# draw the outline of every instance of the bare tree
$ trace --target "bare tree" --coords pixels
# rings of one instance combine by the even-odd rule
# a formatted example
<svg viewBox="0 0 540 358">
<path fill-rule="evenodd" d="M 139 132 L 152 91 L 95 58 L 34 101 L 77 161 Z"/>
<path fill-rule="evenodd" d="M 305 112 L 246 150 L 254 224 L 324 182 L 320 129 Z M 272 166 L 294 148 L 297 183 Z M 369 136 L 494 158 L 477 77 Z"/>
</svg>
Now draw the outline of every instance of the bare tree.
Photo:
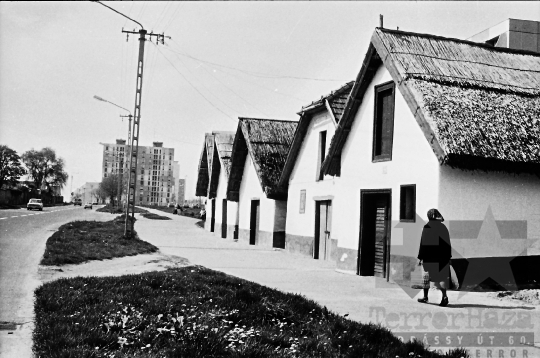
<svg viewBox="0 0 540 358">
<path fill-rule="evenodd" d="M 14 185 L 18 182 L 19 178 L 26 173 L 26 171 L 21 164 L 19 155 L 12 149 L 5 145 L 0 145 L 0 189 L 5 184 Z"/>
</svg>

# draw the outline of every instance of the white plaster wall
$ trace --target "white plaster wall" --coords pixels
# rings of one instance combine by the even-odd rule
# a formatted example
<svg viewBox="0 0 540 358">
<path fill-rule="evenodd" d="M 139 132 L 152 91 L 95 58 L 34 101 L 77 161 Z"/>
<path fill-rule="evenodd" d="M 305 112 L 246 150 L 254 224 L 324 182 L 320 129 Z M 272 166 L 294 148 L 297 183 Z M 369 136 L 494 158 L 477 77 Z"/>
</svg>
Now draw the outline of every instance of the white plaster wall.
<svg viewBox="0 0 540 358">
<path fill-rule="evenodd" d="M 241 184 L 239 194 L 239 229 L 250 230 L 251 199 L 259 199 L 260 201 L 259 231 L 274 232 L 275 201 L 267 198 L 262 189 L 251 158 L 250 155 L 247 155 Z"/>
<path fill-rule="evenodd" d="M 319 132 L 327 130 L 326 145 L 326 154 L 335 132 L 335 125 L 326 109 L 314 115 L 308 128 L 289 180 L 287 208 L 286 233 L 299 236 L 310 237 L 314 237 L 315 227 L 315 204 L 314 197 L 334 195 L 335 183 L 334 177 L 326 176 L 320 181 L 316 181 L 317 173 L 317 166 L 319 146 Z M 300 196 L 301 190 L 306 190 L 306 196 L 305 213 L 300 214 Z"/>
<path fill-rule="evenodd" d="M 218 186 L 216 191 L 216 195 L 215 228 L 215 235 L 221 236 L 222 213 L 223 211 L 223 199 L 226 199 L 227 177 L 226 177 L 224 168 L 222 167 L 220 171 Z M 232 201 L 227 201 L 227 225 L 236 225 L 237 203 Z"/>
<path fill-rule="evenodd" d="M 491 208 L 493 220 L 527 220 L 527 240 L 511 239 L 502 239 L 497 236 L 497 232 L 487 232 L 479 233 L 477 240 L 463 239 L 456 240 L 452 238 L 452 245 L 462 256 L 469 257 L 513 256 L 525 254 L 523 252 L 528 246 L 527 255 L 540 255 L 540 244 L 529 240 L 540 240 L 540 180 L 537 176 L 526 174 L 515 175 L 513 174 L 475 171 L 476 172 L 466 171 L 443 166 L 440 169 L 440 198 L 439 207 L 444 216 L 446 221 L 457 220 L 477 220 L 484 221 L 483 225 L 487 225 L 483 230 L 489 230 L 490 219 L 487 208 Z"/>
<path fill-rule="evenodd" d="M 438 188 L 439 166 L 437 159 L 403 97 L 396 86 L 393 147 L 391 161 L 372 163 L 373 126 L 374 118 L 374 86 L 393 80 L 385 67 L 381 66 L 377 71 L 365 94 L 363 101 L 358 111 L 342 153 L 341 170 L 341 177 L 336 179 L 333 219 L 333 238 L 338 240 L 338 246 L 351 249 L 358 249 L 360 223 L 360 189 L 391 189 L 392 196 L 391 212 L 392 228 L 399 224 L 400 228 L 393 229 L 391 235 L 391 254 L 417 257 L 420 236 L 408 234 L 402 235 L 404 231 L 408 233 L 413 229 L 418 230 L 419 223 L 399 223 L 400 185 L 416 184 L 416 211 L 425 221 L 427 210 L 438 207 Z"/>
</svg>

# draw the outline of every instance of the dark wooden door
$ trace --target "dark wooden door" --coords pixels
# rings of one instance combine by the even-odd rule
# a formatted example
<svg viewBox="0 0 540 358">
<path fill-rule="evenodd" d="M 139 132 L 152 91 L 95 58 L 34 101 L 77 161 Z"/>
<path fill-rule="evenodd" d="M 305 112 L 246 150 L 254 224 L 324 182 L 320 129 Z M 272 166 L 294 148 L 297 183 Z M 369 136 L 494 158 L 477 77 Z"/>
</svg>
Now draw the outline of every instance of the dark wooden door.
<svg viewBox="0 0 540 358">
<path fill-rule="evenodd" d="M 227 236 L 227 199 L 223 199 L 222 204 L 222 219 L 221 236 L 222 238 L 226 238 Z"/>
<path fill-rule="evenodd" d="M 331 214 L 331 201 L 316 201 L 316 227 L 314 249 L 314 259 L 329 260 L 331 256 L 330 230 Z"/>
<path fill-rule="evenodd" d="M 383 193 L 361 194 L 361 231 L 360 244 L 359 267 L 359 274 L 365 276 L 372 276 L 385 277 L 386 273 L 387 253 L 389 229 L 389 214 L 390 194 Z"/>
<path fill-rule="evenodd" d="M 213 232 L 215 231 L 215 208 L 216 202 L 215 198 L 211 200 L 211 204 L 212 206 L 211 210 L 210 227 L 210 231 Z"/>
<path fill-rule="evenodd" d="M 252 245 L 256 245 L 258 241 L 259 229 L 260 206 L 260 200 L 252 200 L 251 202 L 250 225 L 250 244 Z"/>
</svg>

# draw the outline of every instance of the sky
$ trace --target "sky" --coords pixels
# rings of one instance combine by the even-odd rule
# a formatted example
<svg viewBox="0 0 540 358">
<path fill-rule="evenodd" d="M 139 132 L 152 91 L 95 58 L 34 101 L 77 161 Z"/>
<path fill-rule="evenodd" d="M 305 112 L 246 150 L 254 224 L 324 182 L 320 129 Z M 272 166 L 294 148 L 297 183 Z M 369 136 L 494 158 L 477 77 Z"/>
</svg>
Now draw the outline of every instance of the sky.
<svg viewBox="0 0 540 358">
<path fill-rule="evenodd" d="M 146 42 L 143 79 L 139 144 L 147 146 L 158 140 L 175 149 L 175 159 L 180 163 L 180 177 L 186 179 L 186 198 L 194 198 L 198 164 L 203 145 L 204 133 L 216 130 L 236 131 L 238 117 L 298 120 L 301 108 L 356 77 L 381 13 L 386 28 L 466 39 L 509 18 L 540 21 L 540 2 L 390 2 L 164 2 L 147 2 L 104 2 L 109 6 L 139 22 L 149 31 L 169 36 L 164 45 Z M 64 159 L 69 178 L 63 193 L 69 199 L 69 193 L 87 182 L 101 182 L 102 143 L 114 143 L 116 139 L 127 139 L 128 121 L 119 117 L 130 113 L 111 104 L 93 99 L 96 95 L 134 112 L 136 68 L 139 45 L 137 35 L 128 36 L 121 30 L 138 31 L 138 24 L 95 2 L 4 2 L 0 3 L 0 142 L 21 154 L 28 150 L 51 147 Z"/>
</svg>

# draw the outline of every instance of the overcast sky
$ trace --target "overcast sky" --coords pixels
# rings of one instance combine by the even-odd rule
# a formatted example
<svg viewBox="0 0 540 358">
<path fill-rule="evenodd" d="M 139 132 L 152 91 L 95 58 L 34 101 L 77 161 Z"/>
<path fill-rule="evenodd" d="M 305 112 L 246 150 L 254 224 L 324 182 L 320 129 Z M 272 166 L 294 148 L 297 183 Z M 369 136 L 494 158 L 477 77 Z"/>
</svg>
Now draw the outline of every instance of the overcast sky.
<svg viewBox="0 0 540 358">
<path fill-rule="evenodd" d="M 162 141 L 166 147 L 175 147 L 175 159 L 180 162 L 182 179 L 187 177 L 187 198 L 194 196 L 198 162 L 205 132 L 216 130 L 235 130 L 238 116 L 297 120 L 300 108 L 357 76 L 375 26 L 379 26 L 379 14 L 384 14 L 384 27 L 465 39 L 508 18 L 540 21 L 540 2 L 107 2 L 106 4 L 140 22 L 147 30 L 162 33 L 173 38 L 162 45 L 146 42 L 139 145 L 151 145 L 153 141 Z M 121 29 L 138 30 L 137 25 L 98 3 L 84 2 L 0 2 L 0 144 L 6 144 L 20 154 L 32 148 L 52 147 L 65 160 L 70 179 L 65 188 L 64 195 L 87 182 L 101 181 L 102 143 L 112 143 L 118 138 L 127 138 L 127 121 L 119 116 L 128 113 L 110 104 L 92 99 L 95 94 L 133 112 L 138 45 L 137 36 L 131 35 L 128 42 Z"/>
</svg>

